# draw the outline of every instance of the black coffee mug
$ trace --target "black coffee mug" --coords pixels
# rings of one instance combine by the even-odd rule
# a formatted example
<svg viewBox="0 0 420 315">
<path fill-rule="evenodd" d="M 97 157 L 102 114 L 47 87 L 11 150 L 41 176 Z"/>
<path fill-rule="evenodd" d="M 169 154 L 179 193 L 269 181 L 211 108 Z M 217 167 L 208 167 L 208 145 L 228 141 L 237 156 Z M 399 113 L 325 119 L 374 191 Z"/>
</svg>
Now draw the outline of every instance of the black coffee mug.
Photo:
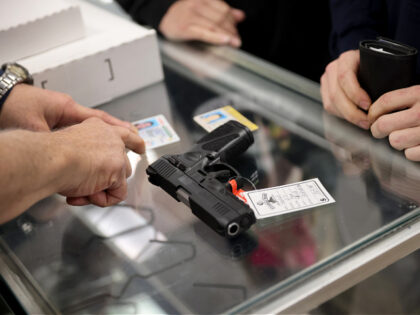
<svg viewBox="0 0 420 315">
<path fill-rule="evenodd" d="M 418 50 L 414 48 L 398 42 L 380 37 L 376 40 L 364 40 L 359 43 L 360 56 L 359 81 L 363 89 L 368 93 L 371 98 L 372 102 L 376 101 L 380 96 L 390 91 L 411 86 L 415 84 L 415 74 Z"/>
</svg>

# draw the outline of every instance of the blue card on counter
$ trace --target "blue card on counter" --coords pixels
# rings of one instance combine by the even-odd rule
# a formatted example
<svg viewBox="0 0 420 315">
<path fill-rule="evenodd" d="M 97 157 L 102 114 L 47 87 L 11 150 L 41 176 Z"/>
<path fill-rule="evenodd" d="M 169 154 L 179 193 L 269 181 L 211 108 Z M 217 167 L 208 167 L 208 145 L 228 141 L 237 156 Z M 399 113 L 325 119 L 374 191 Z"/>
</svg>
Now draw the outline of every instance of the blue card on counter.
<svg viewBox="0 0 420 315">
<path fill-rule="evenodd" d="M 163 115 L 155 116 L 133 122 L 133 124 L 138 130 L 139 134 L 145 142 L 146 146 L 146 150 L 154 149 L 160 147 L 180 141 L 179 137 Z"/>
</svg>

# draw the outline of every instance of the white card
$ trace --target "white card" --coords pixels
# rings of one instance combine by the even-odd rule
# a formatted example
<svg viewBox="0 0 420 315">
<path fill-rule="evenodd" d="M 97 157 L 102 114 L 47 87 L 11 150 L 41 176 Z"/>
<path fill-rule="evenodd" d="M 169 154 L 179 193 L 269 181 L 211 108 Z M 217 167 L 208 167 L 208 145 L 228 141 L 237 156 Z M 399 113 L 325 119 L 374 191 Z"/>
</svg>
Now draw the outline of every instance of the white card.
<svg viewBox="0 0 420 315">
<path fill-rule="evenodd" d="M 138 130 L 140 135 L 145 142 L 146 146 L 146 150 L 157 148 L 166 145 L 180 141 L 179 137 L 163 115 L 158 115 L 152 117 L 133 122 L 133 124 Z"/>
<path fill-rule="evenodd" d="M 254 211 L 257 219 L 266 218 L 283 214 L 295 212 L 336 202 L 317 178 L 300 182 L 266 189 L 250 191 L 243 193 L 243 195 L 247 200 L 248 204 Z"/>
</svg>

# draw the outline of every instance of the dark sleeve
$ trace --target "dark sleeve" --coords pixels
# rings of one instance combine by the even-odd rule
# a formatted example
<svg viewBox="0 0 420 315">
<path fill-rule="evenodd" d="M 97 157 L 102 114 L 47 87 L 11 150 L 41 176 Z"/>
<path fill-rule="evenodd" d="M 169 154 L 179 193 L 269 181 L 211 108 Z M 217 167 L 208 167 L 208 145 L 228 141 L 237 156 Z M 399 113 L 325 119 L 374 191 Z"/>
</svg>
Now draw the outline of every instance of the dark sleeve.
<svg viewBox="0 0 420 315">
<path fill-rule="evenodd" d="M 342 52 L 353 49 L 357 49 L 360 41 L 366 39 L 375 39 L 386 26 L 386 7 L 383 0 L 330 0 L 330 5 L 332 21 L 332 31 L 330 41 L 330 45 L 331 53 L 334 58 L 338 57 Z"/>
<path fill-rule="evenodd" d="M 400 5 L 401 9 L 399 15 L 400 18 L 398 22 L 395 34 L 395 39 L 401 42 L 412 46 L 420 50 L 420 38 L 419 34 L 420 26 L 420 0 L 406 0 Z"/>
<path fill-rule="evenodd" d="M 420 51 L 420 38 L 419 34 L 420 26 L 420 0 L 404 0 L 401 5 L 401 9 L 399 14 L 400 20 L 398 23 L 395 35 L 396 40 L 414 47 Z M 417 84 L 420 84 L 420 54 L 418 54 L 417 59 L 416 71 L 417 73 Z"/>
<path fill-rule="evenodd" d="M 169 8 L 176 0 L 116 0 L 121 6 L 134 20 L 140 24 L 149 25 L 157 30 L 161 20 L 166 13 Z"/>
</svg>

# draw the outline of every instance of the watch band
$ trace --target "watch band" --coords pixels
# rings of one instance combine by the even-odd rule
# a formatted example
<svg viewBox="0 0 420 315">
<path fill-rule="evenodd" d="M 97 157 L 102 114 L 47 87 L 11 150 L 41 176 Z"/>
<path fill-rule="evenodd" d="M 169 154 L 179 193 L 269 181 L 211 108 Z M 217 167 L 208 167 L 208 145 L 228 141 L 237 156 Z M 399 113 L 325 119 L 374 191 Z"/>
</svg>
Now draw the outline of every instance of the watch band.
<svg viewBox="0 0 420 315">
<path fill-rule="evenodd" d="M 15 85 L 24 81 L 23 78 L 19 77 L 12 73 L 8 72 L 3 72 L 0 76 L 1 77 L 0 84 L 0 97 L 1 99 L 5 96 L 7 92 L 11 90 L 11 88 L 15 86 Z"/>
<path fill-rule="evenodd" d="M 16 63 L 6 63 L 1 66 L 0 72 L 0 110 L 6 99 L 11 91 L 16 84 L 22 83 L 33 84 L 33 79 L 29 72 L 22 66 Z"/>
<path fill-rule="evenodd" d="M 10 88 L 7 92 L 0 97 L 0 113 L 2 108 L 2 107 L 11 90 Z M 2 76 L 4 72 L 3 69 L 0 68 L 0 77 Z"/>
</svg>

